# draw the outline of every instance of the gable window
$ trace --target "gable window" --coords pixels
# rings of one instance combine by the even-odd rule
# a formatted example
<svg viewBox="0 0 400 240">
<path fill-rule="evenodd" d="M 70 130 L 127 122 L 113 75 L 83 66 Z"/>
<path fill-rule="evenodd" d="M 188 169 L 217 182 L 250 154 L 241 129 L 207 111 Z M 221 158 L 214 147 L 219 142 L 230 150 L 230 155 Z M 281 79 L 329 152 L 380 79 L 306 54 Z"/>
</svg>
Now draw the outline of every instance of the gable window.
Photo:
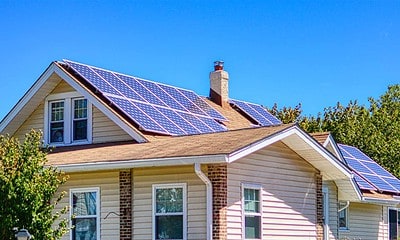
<svg viewBox="0 0 400 240">
<path fill-rule="evenodd" d="M 348 216 L 348 208 L 347 203 L 343 202 L 339 202 L 339 209 L 341 209 L 338 214 L 339 220 L 339 229 L 342 230 L 347 230 L 349 229 Z"/>
<path fill-rule="evenodd" d="M 80 96 L 76 93 L 63 93 L 51 95 L 47 98 L 45 110 L 45 142 L 49 144 L 63 145 L 85 143 L 91 143 L 91 106 L 88 102 L 88 100 Z"/>
<path fill-rule="evenodd" d="M 72 229 L 71 234 L 71 240 L 78 240 L 82 239 L 89 240 L 96 240 L 100 239 L 99 232 L 99 206 L 100 208 L 99 199 L 99 188 L 92 188 L 90 189 L 71 189 L 70 194 L 70 204 L 72 208 L 71 215 L 71 225 Z"/>
<path fill-rule="evenodd" d="M 161 185 L 153 185 L 153 239 L 157 240 L 160 239 L 167 239 L 182 240 L 186 239 L 186 184 L 163 184 Z"/>
<path fill-rule="evenodd" d="M 261 239 L 261 194 L 260 187 L 247 185 L 243 185 L 243 199 L 244 225 L 244 239 Z"/>
</svg>

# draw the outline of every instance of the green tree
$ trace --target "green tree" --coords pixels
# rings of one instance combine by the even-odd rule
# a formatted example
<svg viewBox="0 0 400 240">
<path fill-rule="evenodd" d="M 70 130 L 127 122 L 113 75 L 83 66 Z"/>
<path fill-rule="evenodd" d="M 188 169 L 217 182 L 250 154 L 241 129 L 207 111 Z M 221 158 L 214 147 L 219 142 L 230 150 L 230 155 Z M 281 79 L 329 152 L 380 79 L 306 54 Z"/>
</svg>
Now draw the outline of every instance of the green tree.
<svg viewBox="0 0 400 240">
<path fill-rule="evenodd" d="M 67 219 L 61 219 L 61 214 L 68 212 L 67 205 L 59 212 L 54 212 L 55 207 L 63 197 L 65 193 L 56 194 L 59 186 L 66 181 L 66 176 L 55 168 L 46 166 L 46 156 L 48 149 L 42 148 L 41 141 L 41 133 L 32 130 L 30 133 L 26 134 L 24 142 L 20 143 L 18 139 L 6 136 L 0 136 L 0 235 L 0 239 L 5 240 L 15 239 L 13 230 L 13 227 L 24 228 L 28 229 L 35 239 L 60 239 L 67 231 Z"/>
<path fill-rule="evenodd" d="M 357 147 L 384 167 L 398 177 L 400 177 L 400 85 L 396 84 L 388 87 L 387 91 L 377 99 L 369 98 L 369 107 L 359 105 L 357 101 L 351 101 L 345 106 L 340 103 L 333 107 L 329 107 L 325 108 L 323 114 L 320 113 L 316 116 L 310 116 L 306 117 L 301 115 L 302 111 L 301 108 L 287 108 L 278 109 L 274 106 L 271 112 L 279 118 L 284 118 L 283 123 L 296 122 L 304 129 L 309 132 L 320 132 L 329 131 L 334 137 L 337 142 L 355 146 Z"/>
</svg>

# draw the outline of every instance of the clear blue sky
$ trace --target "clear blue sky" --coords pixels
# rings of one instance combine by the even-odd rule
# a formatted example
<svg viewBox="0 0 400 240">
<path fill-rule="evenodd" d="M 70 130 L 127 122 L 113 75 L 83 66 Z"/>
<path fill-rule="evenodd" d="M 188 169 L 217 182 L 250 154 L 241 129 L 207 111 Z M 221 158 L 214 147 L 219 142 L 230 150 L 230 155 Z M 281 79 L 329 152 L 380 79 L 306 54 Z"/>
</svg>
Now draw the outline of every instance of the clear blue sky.
<svg viewBox="0 0 400 240">
<path fill-rule="evenodd" d="M 230 97 L 250 101 L 271 107 L 275 102 L 280 106 L 294 106 L 301 102 L 305 116 L 323 111 L 324 107 L 335 105 L 338 101 L 345 104 L 354 99 L 365 105 L 369 96 L 376 98 L 386 91 L 388 85 L 400 83 L 400 1 L 352 1 L 348 0 L 336 1 L 242 1 L 193 1 L 189 0 L 175 1 L 82 1 L 78 0 L 62 1 L 32 1 L 0 0 L 0 120 L 4 117 L 52 61 L 68 59 L 168 84 L 193 90 L 202 95 L 208 95 L 209 85 L 208 74 L 212 69 L 214 60 L 225 60 L 225 69 L 230 73 Z"/>
</svg>

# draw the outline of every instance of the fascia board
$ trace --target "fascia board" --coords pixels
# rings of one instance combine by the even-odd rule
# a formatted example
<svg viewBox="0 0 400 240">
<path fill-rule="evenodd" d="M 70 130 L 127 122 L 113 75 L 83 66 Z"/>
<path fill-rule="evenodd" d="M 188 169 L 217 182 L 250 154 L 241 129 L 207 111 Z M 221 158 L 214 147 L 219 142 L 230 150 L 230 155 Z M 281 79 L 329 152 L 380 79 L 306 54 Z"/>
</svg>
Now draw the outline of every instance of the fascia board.
<svg viewBox="0 0 400 240">
<path fill-rule="evenodd" d="M 17 115 L 33 96 L 34 96 L 47 80 L 55 71 L 58 67 L 56 66 L 54 62 L 49 65 L 49 66 L 41 75 L 38 79 L 24 95 L 4 118 L 0 123 L 0 132 L 2 132 L 6 127 Z"/>
<path fill-rule="evenodd" d="M 382 199 L 369 197 L 362 197 L 362 202 L 370 203 L 375 204 L 384 205 L 393 206 L 391 205 L 396 205 L 400 204 L 400 200 L 393 199 L 393 200 L 386 199 Z"/>
<path fill-rule="evenodd" d="M 147 142 L 147 140 L 141 134 L 134 130 L 132 126 L 129 125 L 125 122 L 118 116 L 106 106 L 101 102 L 97 98 L 87 91 L 84 87 L 71 77 L 71 76 L 58 66 L 56 64 L 55 72 L 65 81 L 86 98 L 95 106 L 101 111 L 116 124 L 120 127 L 138 142 Z"/>
<path fill-rule="evenodd" d="M 76 172 L 83 172 L 103 170 L 111 170 L 131 168 L 146 167 L 156 167 L 169 166 L 190 165 L 195 163 L 204 164 L 227 163 L 227 159 L 226 155 L 211 155 L 207 156 L 193 156 L 189 157 L 167 158 L 150 159 L 138 160 L 131 160 L 108 162 L 84 163 L 79 164 L 51 165 L 62 171 L 67 173 Z"/>
<path fill-rule="evenodd" d="M 283 130 L 283 132 L 280 132 L 267 137 L 260 141 L 255 142 L 249 145 L 230 154 L 229 155 L 229 163 L 233 162 L 244 157 L 261 149 L 265 148 L 265 147 L 283 139 L 288 136 L 292 134 L 293 134 L 293 127 L 289 127 L 288 129 Z"/>
</svg>

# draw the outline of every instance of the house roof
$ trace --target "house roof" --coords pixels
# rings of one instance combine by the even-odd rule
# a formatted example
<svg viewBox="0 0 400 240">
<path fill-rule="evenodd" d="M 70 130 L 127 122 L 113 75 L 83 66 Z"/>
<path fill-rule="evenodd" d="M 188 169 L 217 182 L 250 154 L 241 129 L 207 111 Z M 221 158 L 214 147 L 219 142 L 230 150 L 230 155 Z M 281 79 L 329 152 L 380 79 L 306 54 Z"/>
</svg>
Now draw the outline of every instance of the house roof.
<svg viewBox="0 0 400 240">
<path fill-rule="evenodd" d="M 84 163 L 107 162 L 134 160 L 157 159 L 166 158 L 189 157 L 212 155 L 228 155 L 267 137 L 294 126 L 293 124 L 286 125 L 252 128 L 215 133 L 184 136 L 172 137 L 164 137 L 160 136 L 156 137 L 151 141 L 146 143 L 121 143 L 117 144 L 113 143 L 74 146 L 72 147 L 60 147 L 56 149 L 48 155 L 48 164 L 53 165 L 81 164 Z"/>
</svg>

